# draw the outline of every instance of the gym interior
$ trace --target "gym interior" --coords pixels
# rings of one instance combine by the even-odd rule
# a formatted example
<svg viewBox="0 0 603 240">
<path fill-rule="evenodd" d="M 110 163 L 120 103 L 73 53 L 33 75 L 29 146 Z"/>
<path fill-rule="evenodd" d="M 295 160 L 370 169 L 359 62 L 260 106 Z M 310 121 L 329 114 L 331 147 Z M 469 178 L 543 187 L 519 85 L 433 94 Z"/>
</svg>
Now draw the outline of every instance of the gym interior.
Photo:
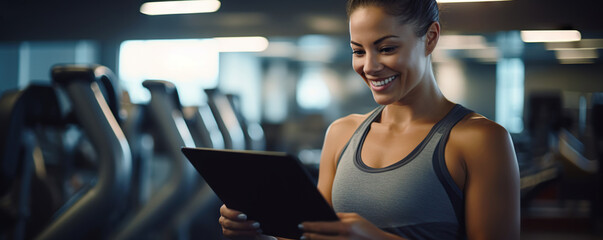
<svg viewBox="0 0 603 240">
<path fill-rule="evenodd" d="M 220 202 L 180 151 L 181 146 L 206 148 L 287 152 L 297 157 L 313 178 L 317 178 L 321 149 L 328 124 L 345 115 L 369 112 L 377 106 L 363 80 L 353 71 L 345 1 L 211 0 L 174 2 L 199 2 L 214 8 L 203 12 L 192 12 L 197 6 L 188 5 L 183 12 L 154 12 L 172 7 L 153 8 L 152 1 L 48 1 L 0 1 L 0 239 L 223 239 L 218 221 Z M 508 0 L 479 2 L 439 2 L 442 34 L 431 59 L 439 86 L 447 98 L 477 112 L 505 127 L 511 135 L 521 173 L 521 239 L 603 239 L 603 59 L 603 26 L 599 11 L 603 5 L 597 1 Z"/>
</svg>

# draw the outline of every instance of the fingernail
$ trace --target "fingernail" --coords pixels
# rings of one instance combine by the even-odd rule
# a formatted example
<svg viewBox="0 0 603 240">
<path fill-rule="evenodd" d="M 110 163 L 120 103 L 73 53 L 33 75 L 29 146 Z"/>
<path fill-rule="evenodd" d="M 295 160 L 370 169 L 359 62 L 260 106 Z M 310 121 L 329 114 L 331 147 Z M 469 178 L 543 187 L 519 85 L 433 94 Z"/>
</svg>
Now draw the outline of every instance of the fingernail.
<svg viewBox="0 0 603 240">
<path fill-rule="evenodd" d="M 308 239 L 304 236 L 301 236 L 300 239 L 301 240 L 305 240 Z"/>
<path fill-rule="evenodd" d="M 254 222 L 253 224 L 252 222 L 252 227 L 256 229 L 258 229 L 260 227 L 260 223 L 258 222 Z"/>
<path fill-rule="evenodd" d="M 298 224 L 298 228 L 301 230 L 303 230 L 303 224 L 299 223 L 301 224 Z"/>
<path fill-rule="evenodd" d="M 246 219 L 247 221 L 247 215 L 242 213 L 238 215 L 237 218 L 237 219 L 245 221 Z"/>
</svg>

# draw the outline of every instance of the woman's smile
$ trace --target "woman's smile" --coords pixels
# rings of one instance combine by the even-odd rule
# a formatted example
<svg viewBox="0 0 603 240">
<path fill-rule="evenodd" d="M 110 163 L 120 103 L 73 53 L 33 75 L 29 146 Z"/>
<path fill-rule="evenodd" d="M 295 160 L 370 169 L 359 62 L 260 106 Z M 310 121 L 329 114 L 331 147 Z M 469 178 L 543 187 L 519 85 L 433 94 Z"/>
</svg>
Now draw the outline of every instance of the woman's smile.
<svg viewBox="0 0 603 240">
<path fill-rule="evenodd" d="M 375 91 L 383 91 L 390 87 L 392 84 L 393 86 L 394 80 L 400 75 L 394 75 L 387 78 L 382 78 L 370 80 L 367 81 L 371 84 L 370 85 L 372 90 Z"/>
</svg>

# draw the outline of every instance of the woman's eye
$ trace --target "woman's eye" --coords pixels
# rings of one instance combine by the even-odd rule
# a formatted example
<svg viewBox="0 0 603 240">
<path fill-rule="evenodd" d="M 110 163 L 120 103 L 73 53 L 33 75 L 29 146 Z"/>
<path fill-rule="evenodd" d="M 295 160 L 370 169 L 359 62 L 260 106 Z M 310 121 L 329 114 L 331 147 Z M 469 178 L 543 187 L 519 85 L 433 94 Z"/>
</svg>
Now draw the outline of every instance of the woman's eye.
<svg viewBox="0 0 603 240">
<path fill-rule="evenodd" d="M 396 49 L 396 47 L 384 47 L 379 50 L 383 53 L 390 53 L 395 51 Z"/>
<path fill-rule="evenodd" d="M 353 50 L 353 55 L 363 55 L 365 52 L 362 50 Z"/>
</svg>

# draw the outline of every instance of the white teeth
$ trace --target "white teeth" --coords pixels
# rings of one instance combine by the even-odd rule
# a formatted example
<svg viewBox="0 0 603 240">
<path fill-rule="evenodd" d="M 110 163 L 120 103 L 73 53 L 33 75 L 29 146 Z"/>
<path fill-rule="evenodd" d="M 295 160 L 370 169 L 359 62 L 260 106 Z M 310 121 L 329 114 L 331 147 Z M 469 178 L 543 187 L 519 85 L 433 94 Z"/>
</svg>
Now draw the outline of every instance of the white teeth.
<svg viewBox="0 0 603 240">
<path fill-rule="evenodd" d="M 382 81 L 373 81 L 373 85 L 378 86 L 382 86 L 387 84 L 394 80 L 396 76 L 392 76 Z"/>
</svg>

